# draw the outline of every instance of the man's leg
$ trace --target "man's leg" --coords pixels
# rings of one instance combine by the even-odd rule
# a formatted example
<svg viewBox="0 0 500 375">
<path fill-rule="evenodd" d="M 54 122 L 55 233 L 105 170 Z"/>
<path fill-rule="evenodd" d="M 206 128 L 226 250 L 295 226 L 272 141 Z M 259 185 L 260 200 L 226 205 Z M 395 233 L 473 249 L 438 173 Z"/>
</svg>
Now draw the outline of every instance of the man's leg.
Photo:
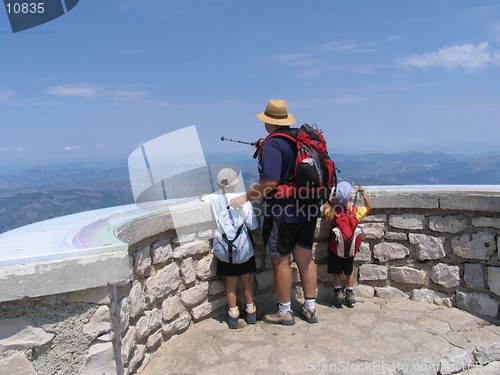
<svg viewBox="0 0 500 375">
<path fill-rule="evenodd" d="M 292 279 L 292 275 L 290 267 L 290 262 L 291 258 L 290 255 L 287 256 L 272 259 L 273 268 L 274 272 L 274 283 L 278 300 L 279 302 L 286 303 L 290 302 L 291 295 Z"/>
<path fill-rule="evenodd" d="M 293 251 L 293 256 L 298 268 L 304 293 L 305 298 L 316 298 L 317 276 L 317 269 L 316 264 L 312 257 L 312 250 L 308 249 L 304 249 L 302 246 L 296 245 Z"/>
</svg>

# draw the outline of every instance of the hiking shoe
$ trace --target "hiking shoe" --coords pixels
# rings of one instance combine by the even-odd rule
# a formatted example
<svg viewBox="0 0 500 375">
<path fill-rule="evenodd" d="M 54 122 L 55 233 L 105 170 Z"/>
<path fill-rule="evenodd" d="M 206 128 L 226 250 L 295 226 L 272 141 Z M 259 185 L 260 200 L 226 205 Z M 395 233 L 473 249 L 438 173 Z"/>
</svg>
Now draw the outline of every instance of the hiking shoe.
<svg viewBox="0 0 500 375">
<path fill-rule="evenodd" d="M 256 306 L 254 303 L 254 306 L 252 310 L 245 309 L 245 320 L 247 324 L 255 324 L 256 322 Z"/>
<path fill-rule="evenodd" d="M 235 329 L 238 327 L 239 311 L 238 307 L 236 307 L 237 312 L 235 313 L 237 314 L 232 314 L 229 310 L 228 313 L 228 325 L 230 329 Z"/>
<path fill-rule="evenodd" d="M 266 323 L 273 324 L 279 324 L 287 326 L 290 326 L 295 324 L 295 320 L 293 314 L 291 310 L 286 313 L 283 313 L 278 310 L 274 312 L 275 313 L 265 315 L 263 319 Z"/>
<path fill-rule="evenodd" d="M 334 290 L 333 306 L 337 307 L 342 306 L 342 305 L 344 302 L 344 297 L 341 289 L 337 289 L 339 290 Z"/>
<path fill-rule="evenodd" d="M 318 321 L 316 308 L 312 309 L 314 310 L 309 310 L 302 306 L 302 308 L 300 312 L 302 316 L 306 319 L 308 323 L 317 323 Z"/>
<path fill-rule="evenodd" d="M 349 305 L 351 305 L 355 303 L 356 301 L 354 295 L 354 291 L 352 290 L 346 290 L 345 295 L 345 297 L 344 304 Z"/>
</svg>

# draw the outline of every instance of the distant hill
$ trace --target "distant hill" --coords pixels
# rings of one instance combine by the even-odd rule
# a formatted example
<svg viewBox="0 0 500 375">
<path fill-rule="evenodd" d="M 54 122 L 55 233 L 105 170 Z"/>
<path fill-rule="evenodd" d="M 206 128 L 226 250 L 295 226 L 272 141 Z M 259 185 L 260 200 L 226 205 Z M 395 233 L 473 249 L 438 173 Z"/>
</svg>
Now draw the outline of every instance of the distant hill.
<svg viewBox="0 0 500 375">
<path fill-rule="evenodd" d="M 44 168 L 35 168 L 23 170 L 16 173 L 2 173 L 0 169 L 0 232 L 50 218 L 96 209 L 134 203 L 127 167 L 103 167 L 78 165 Z M 339 169 L 338 180 L 345 180 L 357 185 L 455 184 L 500 184 L 500 155 L 476 157 L 438 153 L 405 152 L 390 154 L 377 153 L 366 155 L 330 154 Z M 237 164 L 241 170 L 247 189 L 258 180 L 257 161 L 249 156 L 237 158 L 233 155 L 212 157 L 206 157 L 209 162 L 227 162 Z M 199 193 L 194 183 L 179 189 Z"/>
</svg>

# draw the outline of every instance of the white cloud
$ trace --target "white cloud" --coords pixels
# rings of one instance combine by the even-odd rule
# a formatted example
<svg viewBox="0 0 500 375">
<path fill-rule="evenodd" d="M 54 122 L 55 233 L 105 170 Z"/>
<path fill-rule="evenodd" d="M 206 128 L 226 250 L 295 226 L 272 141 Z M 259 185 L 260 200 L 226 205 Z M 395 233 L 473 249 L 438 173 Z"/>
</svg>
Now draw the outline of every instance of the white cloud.
<svg viewBox="0 0 500 375">
<path fill-rule="evenodd" d="M 64 147 L 64 150 L 67 151 L 71 151 L 79 149 L 81 149 L 81 146 L 68 146 Z"/>
<path fill-rule="evenodd" d="M 337 41 L 333 41 L 325 45 L 325 49 L 337 52 L 342 52 L 365 53 L 369 53 L 375 51 L 371 48 L 361 47 L 357 46 L 354 42 L 350 41 L 343 41 L 341 42 Z"/>
<path fill-rule="evenodd" d="M 99 86 L 95 85 L 85 84 L 78 84 L 76 85 L 60 85 L 52 87 L 45 91 L 45 93 L 61 96 L 81 96 L 88 99 L 95 99 L 101 90 Z"/>
<path fill-rule="evenodd" d="M 407 67 L 413 66 L 422 68 L 433 67 L 442 67 L 450 69 L 462 67 L 468 70 L 480 69 L 485 67 L 489 64 L 499 65 L 500 61 L 500 55 L 498 51 L 490 52 L 490 48 L 488 42 L 483 42 L 476 46 L 472 44 L 455 45 L 449 47 L 445 47 L 436 52 L 420 54 L 415 54 L 400 60 L 400 66 Z"/>
<path fill-rule="evenodd" d="M 148 94 L 147 92 L 138 91 L 122 90 L 115 91 L 108 91 L 102 94 L 103 96 L 108 97 L 113 100 L 117 102 L 136 103 L 142 103 L 146 102 Z"/>
<path fill-rule="evenodd" d="M 7 91 L 0 91 L 0 102 L 4 102 L 8 100 L 10 98 L 15 95 L 15 92 L 10 90 L 5 90 Z"/>
<path fill-rule="evenodd" d="M 336 103 L 341 104 L 348 104 L 362 102 L 367 100 L 359 97 L 357 97 L 351 94 L 347 94 L 336 99 Z"/>
</svg>

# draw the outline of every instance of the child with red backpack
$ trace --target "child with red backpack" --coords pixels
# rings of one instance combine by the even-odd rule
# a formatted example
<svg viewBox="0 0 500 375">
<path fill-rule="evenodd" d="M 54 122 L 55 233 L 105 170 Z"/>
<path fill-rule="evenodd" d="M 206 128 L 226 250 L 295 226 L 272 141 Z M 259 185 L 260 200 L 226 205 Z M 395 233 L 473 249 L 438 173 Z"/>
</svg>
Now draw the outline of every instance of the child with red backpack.
<svg viewBox="0 0 500 375">
<path fill-rule="evenodd" d="M 360 228 L 358 228 L 359 221 L 366 217 L 372 207 L 370 201 L 365 192 L 365 190 L 361 185 L 358 190 L 365 202 L 365 206 L 348 205 L 351 198 L 352 187 L 348 182 L 342 181 L 337 186 L 333 201 L 328 201 L 325 205 L 323 211 L 324 217 L 331 221 L 332 231 L 329 244 L 329 248 L 328 267 L 327 272 L 333 274 L 334 288 L 334 298 L 333 305 L 340 308 L 343 304 L 350 306 L 356 302 L 353 289 L 354 283 L 353 265 L 355 256 L 359 249 L 362 237 Z M 345 294 L 342 293 L 341 278 L 343 272 L 346 276 L 346 289 Z"/>
</svg>

